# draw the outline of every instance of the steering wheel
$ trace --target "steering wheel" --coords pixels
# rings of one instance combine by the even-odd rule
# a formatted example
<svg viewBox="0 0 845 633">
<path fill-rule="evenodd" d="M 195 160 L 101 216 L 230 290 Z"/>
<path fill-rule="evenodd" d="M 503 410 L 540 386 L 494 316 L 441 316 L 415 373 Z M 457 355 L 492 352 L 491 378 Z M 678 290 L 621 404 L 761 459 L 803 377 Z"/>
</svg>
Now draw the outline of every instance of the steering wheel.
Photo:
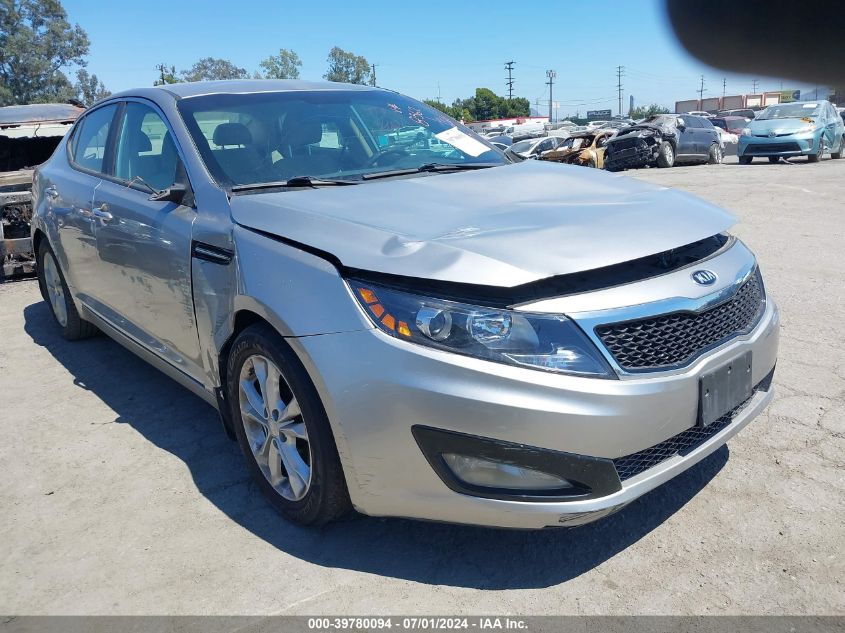
<svg viewBox="0 0 845 633">
<path fill-rule="evenodd" d="M 366 168 L 374 166 L 379 162 L 379 160 L 387 156 L 392 155 L 400 156 L 409 154 L 406 147 L 395 147 L 393 148 L 389 148 L 379 152 L 367 160 L 364 166 Z"/>
</svg>

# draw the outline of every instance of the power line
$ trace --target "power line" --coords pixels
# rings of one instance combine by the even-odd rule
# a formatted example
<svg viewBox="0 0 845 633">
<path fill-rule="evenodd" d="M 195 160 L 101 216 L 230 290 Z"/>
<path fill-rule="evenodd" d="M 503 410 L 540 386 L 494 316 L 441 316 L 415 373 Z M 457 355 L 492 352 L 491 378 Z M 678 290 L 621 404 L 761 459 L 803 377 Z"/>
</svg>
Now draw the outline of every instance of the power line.
<svg viewBox="0 0 845 633">
<path fill-rule="evenodd" d="M 508 79 L 506 83 L 508 87 L 508 100 L 512 99 L 513 93 L 513 83 L 512 72 L 515 61 L 510 61 L 505 63 L 505 67 L 508 72 Z"/>
<path fill-rule="evenodd" d="M 553 83 L 556 76 L 556 70 L 547 70 L 546 74 L 548 78 L 548 82 L 546 82 L 549 87 L 549 122 L 553 121 L 552 111 L 553 109 Z"/>
<path fill-rule="evenodd" d="M 622 78 L 624 74 L 624 66 L 619 65 L 621 66 L 617 66 L 617 81 L 618 103 L 618 114 L 622 116 L 622 93 L 623 89 L 622 82 Z"/>
</svg>

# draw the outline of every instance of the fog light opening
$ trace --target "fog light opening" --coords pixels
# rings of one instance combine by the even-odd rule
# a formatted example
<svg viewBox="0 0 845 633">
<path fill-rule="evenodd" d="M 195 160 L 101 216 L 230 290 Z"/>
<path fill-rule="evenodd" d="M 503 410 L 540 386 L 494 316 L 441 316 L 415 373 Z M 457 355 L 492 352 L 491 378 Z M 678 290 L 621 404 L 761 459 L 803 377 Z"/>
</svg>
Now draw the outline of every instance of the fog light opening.
<svg viewBox="0 0 845 633">
<path fill-rule="evenodd" d="M 445 453 L 441 456 L 454 475 L 468 485 L 491 488 L 526 491 L 545 491 L 575 489 L 577 486 L 568 480 L 553 474 L 513 464 L 477 457 L 453 453 Z"/>
</svg>

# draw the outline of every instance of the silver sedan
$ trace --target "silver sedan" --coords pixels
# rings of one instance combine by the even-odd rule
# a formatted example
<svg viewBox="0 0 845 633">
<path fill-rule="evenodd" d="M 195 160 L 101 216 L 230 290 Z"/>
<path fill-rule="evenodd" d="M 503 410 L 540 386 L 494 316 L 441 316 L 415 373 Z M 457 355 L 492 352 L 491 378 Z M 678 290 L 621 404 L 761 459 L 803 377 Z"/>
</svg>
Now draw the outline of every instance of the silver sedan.
<svg viewBox="0 0 845 633">
<path fill-rule="evenodd" d="M 64 337 L 72 341 L 104 332 L 216 407 L 226 432 L 241 445 L 248 469 L 267 498 L 286 518 L 304 524 L 322 524 L 354 509 L 363 513 L 520 528 L 578 525 L 607 515 L 702 460 L 746 425 L 770 402 L 778 342 L 778 312 L 750 249 L 728 233 L 734 217 L 700 199 L 600 171 L 536 161 L 512 164 L 486 140 L 424 103 L 381 89 L 332 83 L 247 81 L 179 84 L 118 93 L 90 108 L 35 175 L 33 235 L 41 290 Z M 413 126 L 413 144 L 395 141 Z"/>
</svg>

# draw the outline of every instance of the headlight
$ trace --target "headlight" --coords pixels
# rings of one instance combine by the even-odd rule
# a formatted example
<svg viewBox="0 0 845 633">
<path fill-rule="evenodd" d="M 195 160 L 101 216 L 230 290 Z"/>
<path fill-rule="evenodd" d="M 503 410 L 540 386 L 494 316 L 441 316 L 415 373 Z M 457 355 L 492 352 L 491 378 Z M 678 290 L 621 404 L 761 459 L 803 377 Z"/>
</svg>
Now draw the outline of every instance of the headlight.
<svg viewBox="0 0 845 633">
<path fill-rule="evenodd" d="M 615 378 L 615 374 L 596 348 L 577 326 L 566 316 L 530 313 L 471 305 L 417 295 L 353 279 L 348 281 L 354 295 L 375 325 L 388 335 L 425 346 L 492 361 L 560 373 L 594 377 Z"/>
<path fill-rule="evenodd" d="M 751 132 L 750 128 L 743 128 L 741 131 L 741 136 L 751 136 Z"/>
</svg>

